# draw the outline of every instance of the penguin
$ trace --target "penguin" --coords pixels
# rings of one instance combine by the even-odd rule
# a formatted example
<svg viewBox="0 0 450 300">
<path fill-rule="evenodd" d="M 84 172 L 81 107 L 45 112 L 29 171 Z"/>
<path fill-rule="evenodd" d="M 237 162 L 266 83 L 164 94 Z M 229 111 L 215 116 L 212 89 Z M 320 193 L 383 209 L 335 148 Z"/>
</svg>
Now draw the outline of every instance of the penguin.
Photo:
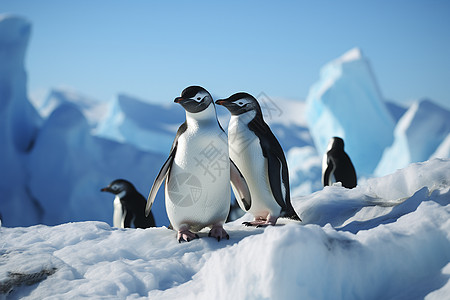
<svg viewBox="0 0 450 300">
<path fill-rule="evenodd" d="M 356 187 L 357 183 L 357 178 L 355 170 L 350 158 L 344 150 L 344 142 L 342 138 L 338 137 L 334 137 L 330 139 L 328 146 L 327 151 L 323 158 L 322 167 L 322 182 L 324 186 L 331 185 L 336 182 L 341 182 L 343 187 L 350 189 Z"/>
<path fill-rule="evenodd" d="M 152 213 L 145 215 L 145 211 L 146 201 L 143 195 L 140 194 L 133 185 L 133 184 L 126 180 L 122 179 L 118 179 L 111 182 L 108 186 L 101 189 L 102 192 L 109 192 L 116 195 L 114 203 L 113 226 L 119 228 L 130 228 L 133 221 L 135 228 L 144 228 L 155 227 L 155 221 Z"/>
<path fill-rule="evenodd" d="M 261 108 L 256 99 L 250 94 L 242 92 L 233 95 L 226 99 L 217 100 L 216 104 L 221 105 L 228 109 L 231 114 L 228 129 L 229 149 L 230 157 L 242 173 L 250 189 L 251 201 L 251 206 L 247 207 L 237 198 L 238 202 L 243 210 L 250 213 L 254 216 L 254 221 L 244 223 L 245 225 L 261 227 L 271 225 L 275 225 L 279 217 L 286 217 L 300 221 L 299 217 L 291 205 L 288 169 L 283 149 L 269 127 L 263 119 Z"/>
<path fill-rule="evenodd" d="M 147 200 L 146 213 L 149 213 L 159 188 L 165 179 L 165 199 L 167 214 L 173 229 L 177 231 L 177 242 L 187 242 L 200 237 L 195 233 L 206 227 L 210 228 L 209 235 L 219 241 L 224 238 L 229 239 L 229 234 L 224 230 L 223 225 L 229 212 L 231 191 L 230 186 L 230 180 L 233 188 L 237 190 L 241 202 L 249 206 L 251 202 L 250 193 L 243 176 L 229 158 L 227 136 L 218 122 L 213 98 L 207 90 L 199 86 L 190 86 L 183 90 L 180 97 L 175 98 L 174 102 L 179 104 L 186 110 L 186 120 L 178 129 L 168 158 L 163 165 L 152 186 Z"/>
</svg>

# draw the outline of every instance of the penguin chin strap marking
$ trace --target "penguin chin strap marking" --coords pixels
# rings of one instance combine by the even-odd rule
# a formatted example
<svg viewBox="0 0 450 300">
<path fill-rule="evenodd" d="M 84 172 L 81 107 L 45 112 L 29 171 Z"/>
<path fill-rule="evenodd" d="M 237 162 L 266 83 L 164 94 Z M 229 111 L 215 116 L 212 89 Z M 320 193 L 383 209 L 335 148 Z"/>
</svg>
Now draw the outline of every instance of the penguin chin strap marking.
<svg viewBox="0 0 450 300">
<path fill-rule="evenodd" d="M 278 217 L 271 216 L 269 215 L 267 219 L 260 217 L 254 219 L 256 220 L 249 222 L 244 222 L 242 223 L 246 226 L 254 226 L 258 228 L 261 227 L 265 227 L 270 225 L 275 227 Z"/>
</svg>

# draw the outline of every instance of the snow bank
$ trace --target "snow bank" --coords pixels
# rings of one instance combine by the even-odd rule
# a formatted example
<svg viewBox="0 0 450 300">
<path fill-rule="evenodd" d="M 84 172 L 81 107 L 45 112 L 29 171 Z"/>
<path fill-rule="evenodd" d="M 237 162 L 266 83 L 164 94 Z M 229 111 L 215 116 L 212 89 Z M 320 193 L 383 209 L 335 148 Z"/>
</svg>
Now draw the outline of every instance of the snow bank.
<svg viewBox="0 0 450 300">
<path fill-rule="evenodd" d="M 343 138 L 345 142 L 345 149 L 355 166 L 358 176 L 372 174 L 385 148 L 391 145 L 393 140 L 394 120 L 386 108 L 372 71 L 368 62 L 362 55 L 360 50 L 356 48 L 349 51 L 339 58 L 327 64 L 321 69 L 320 80 L 311 87 L 307 99 L 307 118 L 312 137 L 319 154 L 324 154 L 330 137 L 337 136 Z"/>
<path fill-rule="evenodd" d="M 224 226 L 230 234 L 230 240 L 217 241 L 207 237 L 207 230 L 201 232 L 199 240 L 181 244 L 176 241 L 176 233 L 166 228 L 132 229 L 115 229 L 102 222 L 70 223 L 52 227 L 42 225 L 25 228 L 0 228 L 3 243 L 0 252 L 0 288 L 10 288 L 10 299 L 65 298 L 98 298 L 102 297 L 124 299 L 231 299 L 424 299 L 440 299 L 449 293 L 450 231 L 450 160 L 434 160 L 425 163 L 412 165 L 389 176 L 366 181 L 358 188 L 351 190 L 331 186 L 308 197 L 294 198 L 293 205 L 303 218 L 303 223 L 285 220 L 277 226 L 261 229 L 244 227 L 240 224 L 248 215 Z M 399 184 L 406 179 L 411 179 L 411 184 Z M 29 282 L 28 278 L 34 278 L 39 284 Z"/>
</svg>

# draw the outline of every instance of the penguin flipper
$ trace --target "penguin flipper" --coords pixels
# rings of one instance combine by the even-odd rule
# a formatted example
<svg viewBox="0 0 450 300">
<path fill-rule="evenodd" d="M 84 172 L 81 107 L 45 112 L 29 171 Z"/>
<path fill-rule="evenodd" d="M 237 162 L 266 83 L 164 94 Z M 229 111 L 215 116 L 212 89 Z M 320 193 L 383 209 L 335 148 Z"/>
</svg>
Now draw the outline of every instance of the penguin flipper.
<svg viewBox="0 0 450 300">
<path fill-rule="evenodd" d="M 169 173 L 174 160 L 175 155 L 177 146 L 176 148 L 176 145 L 172 150 L 168 158 L 164 164 L 163 165 L 153 184 L 147 200 L 145 211 L 145 216 L 147 217 L 150 213 L 154 200 L 161 185 Z"/>
<path fill-rule="evenodd" d="M 332 160 L 328 158 L 327 161 L 327 166 L 323 173 L 323 179 L 322 177 L 323 185 L 326 186 L 330 185 L 330 177 L 332 172 L 334 168 L 334 164 Z"/>
<path fill-rule="evenodd" d="M 259 139 L 263 154 L 263 156 L 267 159 L 268 165 L 268 177 L 273 196 L 278 204 L 285 211 L 290 210 L 289 206 L 291 206 L 290 201 L 289 176 L 288 173 L 287 164 L 282 147 L 281 146 L 267 124 L 263 121 L 262 117 L 255 117 L 248 125 L 249 129 L 254 132 Z"/>
<path fill-rule="evenodd" d="M 287 168 L 283 164 L 279 157 L 278 157 L 272 152 L 268 151 L 267 160 L 268 158 L 268 173 L 269 181 L 273 196 L 279 205 L 285 210 L 287 206 L 287 199 L 289 196 L 289 184 L 288 179 L 285 173 L 287 173 Z"/>
<path fill-rule="evenodd" d="M 251 204 L 251 197 L 249 189 L 244 177 L 243 176 L 237 167 L 231 159 L 230 160 L 230 178 L 231 184 L 235 193 L 236 199 L 241 201 L 246 211 L 250 210 Z"/>
</svg>

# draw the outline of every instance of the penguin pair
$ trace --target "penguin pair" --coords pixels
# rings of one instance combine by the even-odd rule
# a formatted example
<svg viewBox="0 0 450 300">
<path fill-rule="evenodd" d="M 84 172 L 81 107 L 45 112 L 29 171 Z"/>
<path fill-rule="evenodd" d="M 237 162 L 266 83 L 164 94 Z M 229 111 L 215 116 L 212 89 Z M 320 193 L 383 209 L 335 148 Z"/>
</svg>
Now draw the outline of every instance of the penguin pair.
<svg viewBox="0 0 450 300">
<path fill-rule="evenodd" d="M 327 149 L 327 151 L 323 158 L 322 167 L 322 182 L 324 186 L 328 186 L 334 184 L 332 183 L 341 182 L 343 187 L 350 189 L 356 187 L 357 183 L 357 178 L 355 170 L 350 158 L 344 150 L 344 142 L 342 138 L 338 137 L 334 137 L 330 139 Z"/>
<path fill-rule="evenodd" d="M 146 214 L 150 212 L 152 204 L 163 181 L 165 180 L 165 188 L 166 210 L 172 226 L 177 232 L 178 242 L 189 241 L 198 237 L 196 233 L 203 228 L 210 227 L 209 235 L 219 240 L 230 237 L 223 227 L 230 208 L 230 196 L 229 181 L 241 208 L 255 216 L 255 221 L 245 223 L 250 226 L 258 226 L 275 225 L 278 216 L 286 216 L 299 219 L 290 203 L 288 174 L 286 161 L 281 147 L 262 117 L 261 109 L 255 98 L 245 93 L 238 93 L 226 99 L 216 101 L 217 104 L 225 106 L 232 113 L 228 137 L 218 122 L 214 102 L 209 92 L 200 86 L 190 86 L 181 92 L 181 97 L 175 98 L 174 102 L 182 105 L 186 112 L 186 121 L 179 127 L 168 158 L 162 167 L 153 184 L 147 201 Z"/>
<path fill-rule="evenodd" d="M 144 228 L 155 227 L 155 223 L 153 215 L 151 212 L 146 215 L 145 213 L 146 199 L 139 193 L 131 182 L 123 179 L 118 179 L 111 182 L 108 186 L 101 189 L 102 192 L 109 192 L 115 195 L 114 203 L 113 226 L 119 228 L 130 228 L 132 222 L 135 228 Z"/>
</svg>

